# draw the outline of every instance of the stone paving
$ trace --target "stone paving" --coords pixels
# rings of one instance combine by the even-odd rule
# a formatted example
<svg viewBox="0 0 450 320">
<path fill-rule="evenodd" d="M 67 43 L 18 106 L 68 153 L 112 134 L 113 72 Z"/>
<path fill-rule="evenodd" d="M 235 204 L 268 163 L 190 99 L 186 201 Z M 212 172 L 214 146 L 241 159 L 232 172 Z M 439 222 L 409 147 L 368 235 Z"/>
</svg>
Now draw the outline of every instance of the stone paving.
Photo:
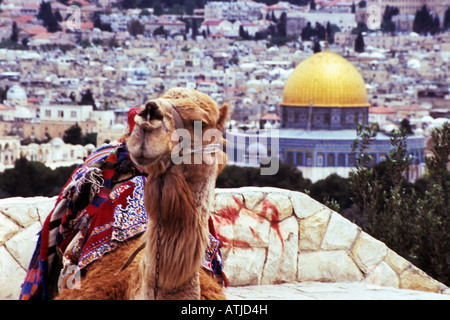
<svg viewBox="0 0 450 320">
<path fill-rule="evenodd" d="M 368 285 L 364 283 L 350 282 L 327 283 L 321 282 L 297 282 L 295 283 L 287 283 L 275 285 L 262 285 L 231 287 L 227 288 L 225 292 L 229 300 L 332 300 L 450 300 L 450 295 L 413 290 L 391 288 L 391 287 Z"/>
</svg>

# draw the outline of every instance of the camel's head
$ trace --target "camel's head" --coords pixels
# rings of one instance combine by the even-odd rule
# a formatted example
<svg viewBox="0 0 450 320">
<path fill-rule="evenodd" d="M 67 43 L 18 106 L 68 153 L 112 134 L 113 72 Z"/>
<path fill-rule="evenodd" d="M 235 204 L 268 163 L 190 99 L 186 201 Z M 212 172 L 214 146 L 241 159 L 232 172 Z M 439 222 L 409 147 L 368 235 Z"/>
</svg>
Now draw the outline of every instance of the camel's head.
<svg viewBox="0 0 450 320">
<path fill-rule="evenodd" d="M 150 100 L 135 118 L 136 124 L 127 144 L 133 161 L 148 171 L 164 171 L 170 164 L 198 164 L 211 162 L 207 157 L 213 154 L 216 160 L 220 158 L 219 164 L 224 164 L 224 155 L 222 151 L 222 138 L 221 133 L 226 121 L 228 106 L 224 105 L 220 109 L 214 101 L 208 96 L 195 90 L 180 88 L 174 88 L 165 93 L 161 98 Z"/>
</svg>

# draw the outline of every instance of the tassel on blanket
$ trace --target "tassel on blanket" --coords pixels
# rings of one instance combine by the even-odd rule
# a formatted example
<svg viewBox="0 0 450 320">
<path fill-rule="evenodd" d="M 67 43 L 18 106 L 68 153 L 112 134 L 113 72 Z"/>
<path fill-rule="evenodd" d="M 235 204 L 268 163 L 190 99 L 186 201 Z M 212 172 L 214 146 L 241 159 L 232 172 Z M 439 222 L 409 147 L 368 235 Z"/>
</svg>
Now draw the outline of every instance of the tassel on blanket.
<svg viewBox="0 0 450 320">
<path fill-rule="evenodd" d="M 103 173 L 101 169 L 94 167 L 89 167 L 77 182 L 75 186 L 77 195 L 78 194 L 80 194 L 82 186 L 86 184 L 91 184 L 89 197 L 90 203 L 96 194 L 98 194 L 104 182 L 103 177 Z"/>
<path fill-rule="evenodd" d="M 103 177 L 103 173 L 101 169 L 96 167 L 88 167 L 77 174 L 73 176 L 72 180 L 66 187 L 63 192 L 67 196 L 72 191 L 77 198 L 84 190 L 82 188 L 90 185 L 89 190 L 89 202 L 91 202 L 94 197 L 100 190 L 104 183 Z"/>
</svg>

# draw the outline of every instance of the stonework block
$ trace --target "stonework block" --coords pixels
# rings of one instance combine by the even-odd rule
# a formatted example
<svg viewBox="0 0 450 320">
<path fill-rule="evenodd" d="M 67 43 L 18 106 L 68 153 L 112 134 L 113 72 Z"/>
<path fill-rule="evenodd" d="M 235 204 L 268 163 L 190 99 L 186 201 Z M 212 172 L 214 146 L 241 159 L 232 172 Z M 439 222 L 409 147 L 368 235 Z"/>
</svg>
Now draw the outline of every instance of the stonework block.
<svg viewBox="0 0 450 320">
<path fill-rule="evenodd" d="M 10 218 L 0 213 L 0 227 L 1 225 L 0 232 L 0 246 L 16 234 L 21 228 Z"/>
<path fill-rule="evenodd" d="M 234 240 L 233 242 L 234 246 L 249 247 L 268 247 L 269 243 L 269 238 L 270 222 L 253 212 L 247 209 L 241 209 L 238 217 L 233 225 L 234 231 Z"/>
<path fill-rule="evenodd" d="M 331 210 L 323 210 L 300 221 L 300 231 L 299 250 L 318 250 L 322 242 L 323 237 L 326 231 L 329 219 L 331 214 Z"/>
<path fill-rule="evenodd" d="M 388 287 L 399 288 L 399 278 L 395 272 L 392 268 L 390 268 L 388 264 L 384 262 L 382 262 L 371 270 L 369 270 L 368 274 L 365 279 L 366 284 L 370 285 L 379 286 L 384 286 Z"/>
<path fill-rule="evenodd" d="M 41 225 L 39 220 L 32 225 L 27 228 L 25 228 L 18 233 L 8 241 L 6 243 L 6 247 L 13 256 L 20 264 L 22 268 L 27 269 L 29 264 L 37 242 L 38 238 L 38 233 L 41 229 Z"/>
<path fill-rule="evenodd" d="M 264 266 L 261 284 L 270 284 L 284 282 L 292 282 L 296 280 L 297 266 L 298 238 L 298 232 L 299 228 L 298 223 L 294 216 L 292 217 L 271 225 L 270 236 L 270 243 L 267 258 Z"/>
<path fill-rule="evenodd" d="M 365 232 L 361 232 L 351 252 L 351 256 L 355 261 L 360 269 L 365 273 L 367 273 L 371 270 L 383 260 L 386 255 L 388 251 L 387 246 L 383 243 L 375 239 L 366 233 Z"/>
<path fill-rule="evenodd" d="M 332 212 L 330 220 L 322 242 L 321 248 L 325 250 L 334 250 L 343 249 L 350 250 L 357 236 L 360 231 L 359 227 L 335 212 Z"/>
<path fill-rule="evenodd" d="M 400 274 L 407 268 L 411 265 L 411 263 L 393 251 L 392 250 L 388 250 L 388 252 L 384 260 L 398 275 Z"/>
<path fill-rule="evenodd" d="M 24 280 L 26 274 L 24 268 L 23 270 L 17 261 L 16 261 L 4 247 L 0 247 L 0 282 L 1 286 L 0 295 L 0 300 L 7 299 L 17 299 L 20 293 L 21 287 L 20 287 Z"/>
<path fill-rule="evenodd" d="M 298 266 L 297 281 L 310 281 L 337 282 L 360 281 L 363 279 L 363 275 L 353 261 L 344 250 L 340 250 L 336 251 L 328 251 L 300 252 L 298 259 Z"/>
<path fill-rule="evenodd" d="M 32 224 L 39 219 L 36 208 L 36 204 L 30 204 L 22 198 L 14 198 L 8 206 L 1 208 L 2 213 L 6 215 L 15 221 L 24 228 Z"/>
<path fill-rule="evenodd" d="M 226 261 L 226 267 L 225 271 L 231 286 L 252 285 L 260 284 L 260 281 L 266 255 L 266 248 L 242 248 L 236 247 L 229 250 Z"/>
<path fill-rule="evenodd" d="M 294 213 L 298 218 L 303 219 L 315 214 L 327 207 L 303 193 L 299 192 L 293 192 L 291 191 L 289 196 L 292 204 Z"/>
<path fill-rule="evenodd" d="M 417 290 L 431 292 L 438 292 L 440 288 L 440 283 L 434 279 L 428 276 L 426 273 L 414 266 L 411 266 L 403 272 L 400 276 L 400 288 L 405 289 Z"/>
</svg>

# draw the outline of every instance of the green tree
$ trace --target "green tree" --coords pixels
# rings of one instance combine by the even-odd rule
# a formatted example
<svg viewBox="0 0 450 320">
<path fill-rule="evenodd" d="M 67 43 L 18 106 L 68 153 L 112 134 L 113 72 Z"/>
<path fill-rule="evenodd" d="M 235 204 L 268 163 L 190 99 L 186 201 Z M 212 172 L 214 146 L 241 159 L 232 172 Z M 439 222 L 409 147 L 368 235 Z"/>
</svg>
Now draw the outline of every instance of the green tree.
<svg viewBox="0 0 450 320">
<path fill-rule="evenodd" d="M 420 34 L 426 34 L 429 32 L 431 32 L 433 23 L 433 18 L 429 10 L 426 5 L 423 5 L 421 9 L 416 11 L 416 14 L 413 21 L 413 31 Z"/>
<path fill-rule="evenodd" d="M 217 179 L 216 186 L 220 188 L 234 188 L 246 186 L 258 186 L 262 187 L 266 186 L 275 187 L 304 192 L 311 184 L 310 179 L 305 179 L 300 171 L 295 166 L 281 163 L 278 172 L 274 175 L 260 175 L 260 168 L 232 166 L 226 166 Z"/>
<path fill-rule="evenodd" d="M 9 86 L 7 85 L 4 87 L 6 88 L 0 87 L 0 103 L 3 103 L 4 100 L 6 100 L 7 92 L 9 90 Z"/>
<path fill-rule="evenodd" d="M 121 0 L 120 2 L 120 6 L 124 9 L 133 9 L 137 7 L 137 4 L 138 0 Z"/>
<path fill-rule="evenodd" d="M 188 0 L 184 1 L 184 12 L 189 15 L 192 15 L 196 6 L 196 1 L 194 0 Z"/>
<path fill-rule="evenodd" d="M 445 12 L 444 17 L 443 26 L 443 30 L 447 30 L 450 29 L 450 7 L 448 7 Z"/>
<path fill-rule="evenodd" d="M 361 31 L 356 38 L 355 41 L 354 50 L 359 53 L 364 52 L 365 48 L 364 40 Z"/>
<path fill-rule="evenodd" d="M 319 180 L 308 187 L 309 195 L 316 200 L 322 203 L 327 204 L 334 202 L 338 205 L 333 208 L 336 212 L 347 209 L 351 207 L 352 203 L 351 199 L 353 195 L 352 194 L 349 183 L 350 178 L 344 178 L 334 173 L 330 175 L 324 179 Z"/>
<path fill-rule="evenodd" d="M 283 12 L 280 16 L 279 20 L 276 26 L 277 30 L 277 36 L 280 37 L 286 37 L 287 35 L 287 16 L 285 12 Z"/>
<path fill-rule="evenodd" d="M 436 279 L 448 285 L 450 284 L 450 200 L 448 196 L 450 192 L 450 173 L 447 168 L 450 160 L 450 127 L 447 122 L 442 128 L 435 129 L 432 133 L 433 144 L 431 157 L 426 159 L 428 175 L 414 184 L 410 184 L 405 177 L 412 160 L 408 154 L 406 142 L 406 131 L 396 132 L 391 139 L 392 148 L 385 163 L 374 167 L 371 164 L 371 156 L 367 149 L 375 136 L 374 128 L 359 129 L 359 138 L 354 144 L 356 160 L 356 170 L 351 179 L 351 187 L 354 194 L 353 200 L 354 204 L 350 211 L 353 213 L 352 218 L 362 229 L 385 243 L 389 247 L 399 254 L 404 257 Z"/>
<path fill-rule="evenodd" d="M 18 42 L 18 38 L 19 30 L 17 26 L 17 24 L 15 21 L 12 25 L 12 30 L 11 34 L 10 39 L 12 42 L 16 43 Z"/>
<path fill-rule="evenodd" d="M 132 19 L 127 25 L 128 32 L 134 37 L 135 37 L 140 34 L 144 34 L 145 28 L 144 24 L 143 24 L 138 20 Z"/>
<path fill-rule="evenodd" d="M 192 25 L 191 23 L 192 29 L 192 39 L 195 40 L 196 40 L 196 38 L 198 34 L 198 27 L 197 22 L 193 17 L 192 21 Z"/>
<path fill-rule="evenodd" d="M 4 172 L 0 174 L 0 193 L 1 197 L 6 197 L 19 196 L 23 197 L 44 196 L 53 196 L 58 194 L 72 173 L 76 166 L 68 167 L 63 167 L 53 170 L 47 167 L 43 164 L 39 162 L 31 162 L 21 157 L 20 159 L 16 160 L 14 168 L 5 170 Z"/>
<path fill-rule="evenodd" d="M 153 0 L 141 0 L 139 3 L 138 7 L 141 8 L 152 8 L 153 6 Z"/>
<path fill-rule="evenodd" d="M 90 89 L 86 89 L 88 90 L 82 91 L 81 95 L 81 99 L 79 103 L 79 105 L 92 105 L 94 110 L 97 110 L 97 107 L 91 90 Z"/>
<path fill-rule="evenodd" d="M 244 40 L 248 40 L 251 39 L 251 38 L 248 32 L 244 29 L 243 25 L 240 25 L 239 28 L 239 37 Z"/>
<path fill-rule="evenodd" d="M 160 16 L 160 15 L 164 14 L 164 11 L 160 1 L 159 0 L 155 0 L 157 1 L 154 1 L 153 6 L 154 13 L 156 16 Z"/>
<path fill-rule="evenodd" d="M 59 22 L 58 22 L 57 18 L 53 13 L 51 5 L 51 4 L 52 3 L 43 1 L 40 5 L 40 8 L 38 13 L 37 18 L 43 21 L 44 25 L 47 29 L 47 31 L 52 33 L 60 30 Z"/>
<path fill-rule="evenodd" d="M 84 141 L 83 138 L 81 127 L 80 127 L 77 122 L 76 124 L 67 129 L 64 133 L 63 137 L 63 141 L 66 143 L 75 145 L 79 144 L 83 144 Z"/>
<path fill-rule="evenodd" d="M 314 53 L 322 52 L 321 51 L 320 41 L 316 38 L 317 39 L 314 39 L 313 43 L 313 47 L 312 49 Z"/>
<path fill-rule="evenodd" d="M 392 20 L 392 17 L 399 14 L 399 9 L 396 7 L 394 7 L 387 5 L 385 9 L 385 11 L 382 18 L 381 29 L 383 32 L 388 33 L 386 32 L 394 33 L 396 28 L 395 25 Z"/>
</svg>

